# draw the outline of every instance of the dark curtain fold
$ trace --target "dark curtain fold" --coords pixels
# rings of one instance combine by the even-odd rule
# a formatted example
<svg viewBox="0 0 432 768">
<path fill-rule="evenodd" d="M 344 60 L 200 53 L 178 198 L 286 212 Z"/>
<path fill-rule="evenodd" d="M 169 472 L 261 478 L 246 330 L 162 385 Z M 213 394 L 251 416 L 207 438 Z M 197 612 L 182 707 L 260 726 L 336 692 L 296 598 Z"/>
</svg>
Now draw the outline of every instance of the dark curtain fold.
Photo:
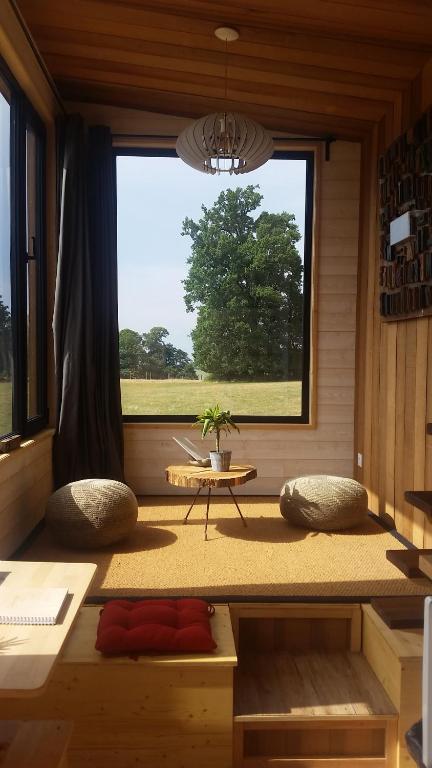
<svg viewBox="0 0 432 768">
<path fill-rule="evenodd" d="M 123 436 L 119 368 L 117 297 L 116 210 L 116 178 L 111 136 L 108 128 L 99 126 L 87 129 L 81 117 L 72 116 L 67 118 L 62 130 L 60 173 L 60 192 L 61 206 L 58 261 L 53 326 L 58 402 L 56 434 L 54 440 L 54 475 L 56 488 L 82 478 L 107 478 L 123 480 Z"/>
</svg>

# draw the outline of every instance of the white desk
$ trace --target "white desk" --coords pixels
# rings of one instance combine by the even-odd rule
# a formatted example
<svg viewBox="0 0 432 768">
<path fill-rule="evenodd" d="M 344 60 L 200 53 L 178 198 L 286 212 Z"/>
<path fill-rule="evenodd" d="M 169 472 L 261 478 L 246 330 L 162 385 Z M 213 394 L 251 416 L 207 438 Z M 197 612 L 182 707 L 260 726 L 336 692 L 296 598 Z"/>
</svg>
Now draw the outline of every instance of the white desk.
<svg viewBox="0 0 432 768">
<path fill-rule="evenodd" d="M 67 587 L 70 595 L 57 624 L 46 626 L 29 626 L 0 624 L 0 697 L 38 696 L 42 692 L 47 683 L 60 651 L 75 619 L 96 571 L 96 565 L 91 563 L 60 563 L 0 561 L 0 589 L 5 585 L 16 588 L 20 586 L 43 587 Z"/>
</svg>

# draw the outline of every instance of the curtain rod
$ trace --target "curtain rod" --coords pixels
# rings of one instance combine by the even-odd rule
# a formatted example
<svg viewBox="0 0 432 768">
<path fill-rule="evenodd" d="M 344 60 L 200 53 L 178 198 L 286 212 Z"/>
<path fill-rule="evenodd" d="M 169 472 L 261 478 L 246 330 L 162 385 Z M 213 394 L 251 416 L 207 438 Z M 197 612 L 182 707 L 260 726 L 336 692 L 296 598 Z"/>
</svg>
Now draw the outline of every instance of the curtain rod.
<svg viewBox="0 0 432 768">
<path fill-rule="evenodd" d="M 50 88 L 63 114 L 66 115 L 66 110 L 55 83 L 35 42 L 20 10 L 16 4 L 16 0 L 9 0 L 11 7 L 14 12 L 18 22 L 22 29 L 33 52 L 42 70 Z"/>
</svg>

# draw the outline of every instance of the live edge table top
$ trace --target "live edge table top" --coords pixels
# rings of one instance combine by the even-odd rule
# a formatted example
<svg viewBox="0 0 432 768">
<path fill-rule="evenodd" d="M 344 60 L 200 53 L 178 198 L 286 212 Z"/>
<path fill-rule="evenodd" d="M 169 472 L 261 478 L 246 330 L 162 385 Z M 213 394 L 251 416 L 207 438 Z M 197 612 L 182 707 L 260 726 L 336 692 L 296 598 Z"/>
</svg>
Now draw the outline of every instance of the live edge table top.
<svg viewBox="0 0 432 768">
<path fill-rule="evenodd" d="M 257 471 L 255 467 L 250 465 L 232 465 L 229 471 L 222 472 L 218 472 L 211 469 L 189 465 L 174 465 L 166 467 L 166 479 L 171 484 L 180 487 L 228 487 L 241 485 L 257 477 Z"/>
</svg>

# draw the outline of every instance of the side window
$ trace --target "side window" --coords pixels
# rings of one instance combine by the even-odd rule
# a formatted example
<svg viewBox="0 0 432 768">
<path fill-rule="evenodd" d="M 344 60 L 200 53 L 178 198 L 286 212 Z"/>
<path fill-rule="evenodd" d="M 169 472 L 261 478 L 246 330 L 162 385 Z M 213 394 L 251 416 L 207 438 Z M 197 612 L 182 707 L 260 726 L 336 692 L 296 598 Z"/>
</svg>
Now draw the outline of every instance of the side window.
<svg viewBox="0 0 432 768">
<path fill-rule="evenodd" d="M 0 78 L 0 435 L 5 435 L 13 432 L 13 390 L 12 386 L 13 364 L 12 340 L 11 273 L 10 255 L 11 251 L 11 198 L 10 179 L 11 175 L 10 150 L 10 134 L 11 112 L 8 90 L 5 83 Z"/>
<path fill-rule="evenodd" d="M 30 435 L 44 427 L 47 421 L 46 382 L 45 263 L 45 132 L 43 124 L 8 70 L 0 59 L 0 437 L 12 434 Z"/>
</svg>

